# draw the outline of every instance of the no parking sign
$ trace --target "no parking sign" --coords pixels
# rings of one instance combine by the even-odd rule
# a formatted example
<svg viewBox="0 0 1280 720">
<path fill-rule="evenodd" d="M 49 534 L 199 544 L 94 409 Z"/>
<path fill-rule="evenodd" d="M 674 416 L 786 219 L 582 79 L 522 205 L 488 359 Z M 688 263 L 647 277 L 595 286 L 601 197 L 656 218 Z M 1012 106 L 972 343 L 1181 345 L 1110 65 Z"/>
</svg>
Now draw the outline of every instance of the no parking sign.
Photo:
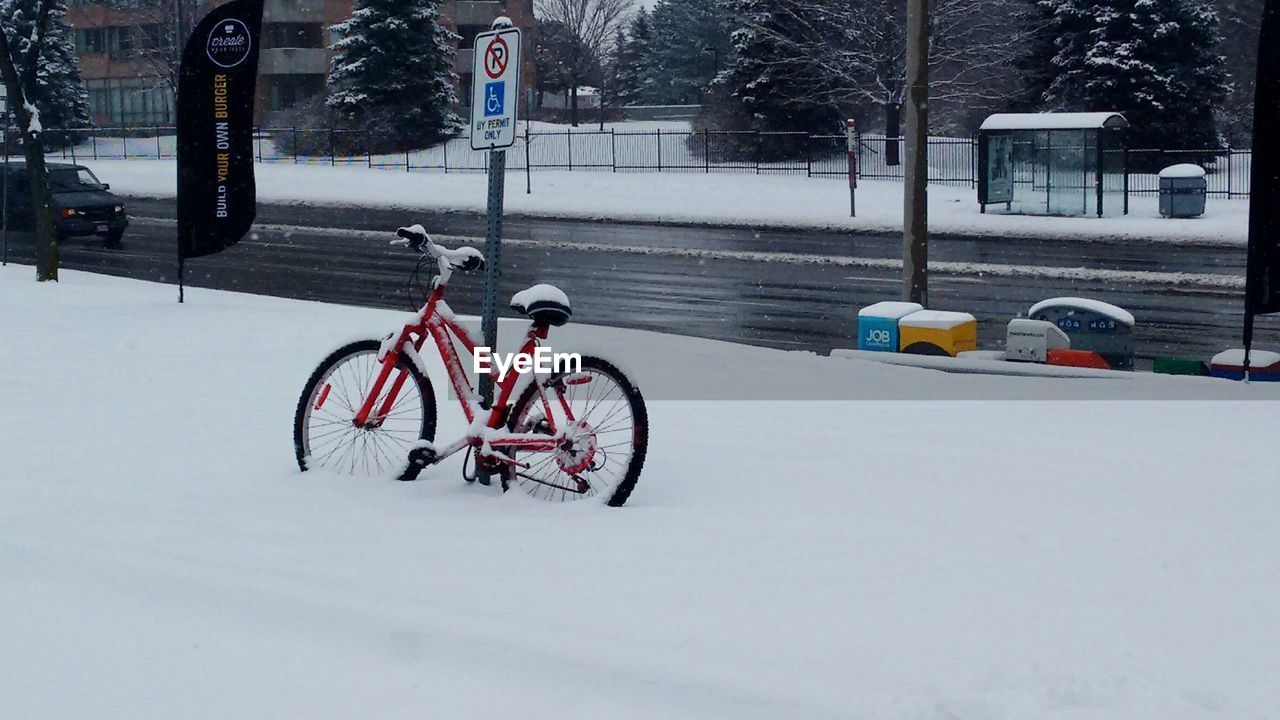
<svg viewBox="0 0 1280 720">
<path fill-rule="evenodd" d="M 498 149 L 510 147 L 515 143 L 520 72 L 520 30 L 516 28 L 506 28 L 477 35 L 474 46 L 470 137 L 472 150 Z"/>
</svg>

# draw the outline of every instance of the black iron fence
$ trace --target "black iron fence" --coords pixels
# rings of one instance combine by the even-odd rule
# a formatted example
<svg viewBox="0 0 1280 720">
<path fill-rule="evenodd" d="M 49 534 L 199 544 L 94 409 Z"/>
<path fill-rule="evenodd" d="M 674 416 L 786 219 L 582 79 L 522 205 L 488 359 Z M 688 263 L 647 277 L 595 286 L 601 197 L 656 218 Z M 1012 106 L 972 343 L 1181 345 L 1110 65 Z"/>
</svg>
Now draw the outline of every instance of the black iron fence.
<svg viewBox="0 0 1280 720">
<path fill-rule="evenodd" d="M 849 158 L 845 135 L 694 130 L 575 129 L 557 130 L 538 129 L 518 134 L 516 145 L 508 150 L 507 170 L 788 174 L 847 178 Z M 360 131 L 294 128 L 260 128 L 254 132 L 254 151 L 257 162 L 357 166 L 423 172 L 484 172 L 487 166 L 485 151 L 471 151 L 468 137 L 459 137 L 423 150 L 390 153 L 368 152 L 369 138 Z M 1248 149 L 1223 148 L 1207 150 L 1179 150 L 1131 149 L 1127 153 L 1129 191 L 1134 194 L 1158 193 L 1158 167 L 1191 161 L 1206 168 L 1209 195 L 1228 197 L 1248 197 L 1251 153 Z M 177 156 L 173 127 L 64 129 L 67 143 L 49 155 L 71 161 L 99 159 L 163 159 Z M 928 144 L 929 183 L 976 187 L 978 154 L 976 138 L 930 137 Z M 902 180 L 902 140 L 876 135 L 861 135 L 856 160 L 859 177 L 864 180 Z"/>
</svg>

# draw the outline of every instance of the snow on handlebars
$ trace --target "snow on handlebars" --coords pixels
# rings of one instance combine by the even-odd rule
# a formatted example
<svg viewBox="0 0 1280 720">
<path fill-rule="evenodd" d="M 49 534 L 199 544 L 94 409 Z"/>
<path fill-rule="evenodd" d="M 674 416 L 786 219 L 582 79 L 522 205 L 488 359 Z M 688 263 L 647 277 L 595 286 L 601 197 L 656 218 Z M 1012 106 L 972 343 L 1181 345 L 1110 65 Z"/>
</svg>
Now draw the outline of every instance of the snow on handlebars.
<svg viewBox="0 0 1280 720">
<path fill-rule="evenodd" d="M 448 263 L 451 268 L 466 271 L 477 270 L 484 267 L 484 255 L 478 249 L 468 246 L 463 246 L 456 249 L 450 249 L 434 243 L 420 223 L 407 227 L 397 229 L 398 239 L 390 241 L 392 245 L 410 247 L 431 257 Z"/>
</svg>

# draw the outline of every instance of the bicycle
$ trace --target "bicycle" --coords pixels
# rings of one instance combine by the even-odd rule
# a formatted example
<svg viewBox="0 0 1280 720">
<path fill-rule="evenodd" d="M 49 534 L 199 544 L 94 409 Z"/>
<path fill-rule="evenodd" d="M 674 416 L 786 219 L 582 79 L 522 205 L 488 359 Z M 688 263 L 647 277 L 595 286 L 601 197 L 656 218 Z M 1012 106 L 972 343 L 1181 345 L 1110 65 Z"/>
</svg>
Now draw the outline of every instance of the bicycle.
<svg viewBox="0 0 1280 720">
<path fill-rule="evenodd" d="M 407 246 L 420 255 L 414 278 L 427 260 L 435 260 L 439 271 L 414 319 L 383 339 L 353 342 L 331 353 L 312 373 L 301 395 L 295 416 L 295 452 L 300 469 L 325 468 L 350 475 L 388 475 L 394 471 L 401 480 L 415 480 L 421 471 L 465 449 L 464 479 L 472 483 L 481 471 L 499 476 L 503 492 L 518 486 L 534 497 L 563 501 L 602 496 L 609 506 L 623 506 L 635 487 L 646 456 L 648 437 L 647 411 L 640 391 L 614 364 L 595 356 L 581 356 L 581 367 L 544 374 L 508 372 L 503 378 L 491 367 L 495 396 L 491 407 L 484 407 L 463 367 L 456 344 L 475 357 L 477 345 L 443 299 L 453 272 L 483 270 L 485 256 L 473 247 L 450 249 L 435 244 L 420 225 L 398 229 L 393 245 Z M 536 285 L 514 295 L 510 307 L 531 320 L 520 353 L 532 356 L 548 337 L 550 328 L 564 325 L 573 314 L 566 295 L 552 285 Z M 428 338 L 433 340 L 469 427 L 463 437 L 441 448 L 435 444 L 437 413 L 434 388 L 419 354 Z M 514 403 L 510 402 L 521 379 L 528 378 Z"/>
</svg>

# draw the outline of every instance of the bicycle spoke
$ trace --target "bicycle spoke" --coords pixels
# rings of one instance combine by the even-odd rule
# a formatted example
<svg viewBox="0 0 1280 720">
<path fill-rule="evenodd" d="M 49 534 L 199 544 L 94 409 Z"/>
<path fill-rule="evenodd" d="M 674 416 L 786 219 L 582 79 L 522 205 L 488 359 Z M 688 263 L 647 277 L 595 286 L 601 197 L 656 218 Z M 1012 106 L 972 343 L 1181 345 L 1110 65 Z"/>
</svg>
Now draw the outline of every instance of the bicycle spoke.
<svg viewBox="0 0 1280 720">
<path fill-rule="evenodd" d="M 372 417 L 373 423 L 365 427 L 357 427 L 352 420 L 368 399 L 373 386 L 384 367 L 375 350 L 359 350 L 337 361 L 324 378 L 318 382 L 304 411 L 301 440 L 303 456 L 310 458 L 310 465 L 349 475 L 386 475 L 400 465 L 416 442 L 422 438 L 427 406 L 415 376 L 401 364 L 397 364 L 396 372 L 408 372 L 386 416 Z M 393 372 L 373 402 L 374 413 L 386 403 L 398 376 Z M 320 392 L 326 392 L 326 406 L 316 409 L 315 402 Z"/>
</svg>

